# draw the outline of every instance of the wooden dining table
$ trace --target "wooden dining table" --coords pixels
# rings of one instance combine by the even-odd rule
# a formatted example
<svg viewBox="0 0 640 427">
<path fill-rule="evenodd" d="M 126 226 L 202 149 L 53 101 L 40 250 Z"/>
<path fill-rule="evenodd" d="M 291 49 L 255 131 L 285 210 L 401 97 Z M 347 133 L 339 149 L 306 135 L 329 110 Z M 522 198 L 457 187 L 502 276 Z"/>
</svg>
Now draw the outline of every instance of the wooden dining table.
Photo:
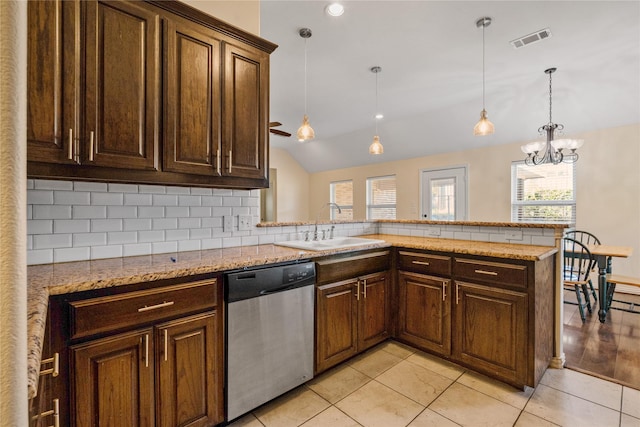
<svg viewBox="0 0 640 427">
<path fill-rule="evenodd" d="M 610 296 L 608 290 L 607 274 L 611 272 L 611 261 L 613 257 L 628 258 L 633 253 L 633 248 L 628 246 L 605 245 L 597 244 L 586 245 L 596 261 L 598 266 L 598 286 L 599 306 L 598 315 L 601 323 L 605 322 L 607 312 L 610 305 L 610 299 L 613 295 Z"/>
</svg>

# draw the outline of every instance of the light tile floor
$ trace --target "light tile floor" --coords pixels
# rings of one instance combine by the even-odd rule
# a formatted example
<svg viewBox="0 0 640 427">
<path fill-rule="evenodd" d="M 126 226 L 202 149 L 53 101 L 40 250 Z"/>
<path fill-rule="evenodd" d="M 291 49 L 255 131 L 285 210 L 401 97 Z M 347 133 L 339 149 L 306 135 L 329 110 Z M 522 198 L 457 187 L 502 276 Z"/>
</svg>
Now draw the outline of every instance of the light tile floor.
<svg viewBox="0 0 640 427">
<path fill-rule="evenodd" d="M 231 427 L 358 427 L 509 426 L 529 427 L 552 426 L 640 427 L 640 391 L 567 369 L 548 369 L 536 389 L 519 390 L 438 358 L 392 341 L 388 341 L 349 361 L 342 364 L 234 422 Z"/>
</svg>

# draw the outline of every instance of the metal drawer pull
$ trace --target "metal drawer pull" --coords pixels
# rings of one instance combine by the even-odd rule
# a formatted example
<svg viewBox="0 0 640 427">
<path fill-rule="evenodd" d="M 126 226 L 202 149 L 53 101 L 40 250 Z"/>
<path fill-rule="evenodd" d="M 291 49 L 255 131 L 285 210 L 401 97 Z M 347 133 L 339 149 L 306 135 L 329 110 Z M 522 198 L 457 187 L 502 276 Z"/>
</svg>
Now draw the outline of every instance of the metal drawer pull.
<svg viewBox="0 0 640 427">
<path fill-rule="evenodd" d="M 429 262 L 421 261 L 414 261 L 416 260 L 412 261 L 413 264 L 429 266 L 430 264 Z"/>
<path fill-rule="evenodd" d="M 50 415 L 53 415 L 54 420 L 54 424 L 49 427 L 58 427 L 60 426 L 59 419 L 59 399 L 54 399 L 52 400 L 53 404 L 53 409 L 44 412 L 38 415 L 33 416 L 31 420 L 36 421 L 42 418 L 46 417 Z"/>
<path fill-rule="evenodd" d="M 360 281 L 358 278 L 356 286 L 357 288 L 356 293 L 356 297 L 359 302 L 360 298 Z"/>
<path fill-rule="evenodd" d="M 57 377 L 59 374 L 59 353 L 56 352 L 52 357 L 41 361 L 41 365 L 51 363 L 54 365 L 50 368 L 41 370 L 39 374 L 40 376 L 50 374 L 52 374 L 52 377 Z"/>
<path fill-rule="evenodd" d="M 442 282 L 442 301 L 444 302 L 446 299 L 446 282 Z"/>
<path fill-rule="evenodd" d="M 498 274 L 497 272 L 482 270 L 475 270 L 475 273 L 489 275 L 493 276 L 497 276 Z"/>
<path fill-rule="evenodd" d="M 220 175 L 221 173 L 221 157 L 219 148 L 216 152 L 216 166 L 217 174 Z"/>
<path fill-rule="evenodd" d="M 73 131 L 72 127 L 69 131 L 68 151 L 68 159 L 73 161 L 74 160 L 73 151 L 74 142 L 73 135 Z"/>
<path fill-rule="evenodd" d="M 456 282 L 456 306 L 459 302 L 459 286 Z"/>
<path fill-rule="evenodd" d="M 365 278 L 363 281 L 363 286 L 364 292 L 363 290 L 363 295 L 366 300 L 367 296 L 367 281 Z"/>
<path fill-rule="evenodd" d="M 141 308 L 138 309 L 138 312 L 144 312 L 162 308 L 170 306 L 174 304 L 174 301 L 165 301 L 165 302 L 158 304 L 150 306 L 145 306 Z"/>
<path fill-rule="evenodd" d="M 148 360 L 149 362 L 149 335 L 147 334 L 145 334 L 145 367 L 148 367 L 149 365 Z"/>
<path fill-rule="evenodd" d="M 229 157 L 228 155 L 229 162 L 228 171 L 231 175 L 232 171 L 232 150 L 229 150 Z"/>
<path fill-rule="evenodd" d="M 168 359 L 168 330 L 166 329 L 164 329 L 164 361 L 166 362 Z"/>
<path fill-rule="evenodd" d="M 90 161 L 94 161 L 94 133 L 92 130 L 90 133 L 89 159 Z"/>
</svg>

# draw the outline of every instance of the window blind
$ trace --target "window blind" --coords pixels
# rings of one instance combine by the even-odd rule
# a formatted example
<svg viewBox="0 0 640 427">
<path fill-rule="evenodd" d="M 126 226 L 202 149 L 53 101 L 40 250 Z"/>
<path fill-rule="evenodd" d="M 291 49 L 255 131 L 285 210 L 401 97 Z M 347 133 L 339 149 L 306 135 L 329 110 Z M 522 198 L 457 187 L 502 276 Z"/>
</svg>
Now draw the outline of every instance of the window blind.
<svg viewBox="0 0 640 427">
<path fill-rule="evenodd" d="M 388 176 L 367 178 L 367 219 L 396 219 L 396 178 L 394 174 L 393 176 Z"/>
</svg>

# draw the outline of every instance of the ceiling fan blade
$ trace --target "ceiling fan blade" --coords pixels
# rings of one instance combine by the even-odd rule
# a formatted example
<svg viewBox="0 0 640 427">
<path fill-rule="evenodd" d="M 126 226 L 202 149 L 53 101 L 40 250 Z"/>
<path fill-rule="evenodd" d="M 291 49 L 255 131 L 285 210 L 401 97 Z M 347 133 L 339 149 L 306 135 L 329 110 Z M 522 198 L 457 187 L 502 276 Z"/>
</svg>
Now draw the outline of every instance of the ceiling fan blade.
<svg viewBox="0 0 640 427">
<path fill-rule="evenodd" d="M 269 127 L 277 127 L 282 125 L 282 123 L 275 121 L 269 123 Z"/>
<path fill-rule="evenodd" d="M 290 133 L 276 129 L 270 129 L 269 131 L 274 134 L 285 137 L 290 137 L 291 135 Z"/>
</svg>

